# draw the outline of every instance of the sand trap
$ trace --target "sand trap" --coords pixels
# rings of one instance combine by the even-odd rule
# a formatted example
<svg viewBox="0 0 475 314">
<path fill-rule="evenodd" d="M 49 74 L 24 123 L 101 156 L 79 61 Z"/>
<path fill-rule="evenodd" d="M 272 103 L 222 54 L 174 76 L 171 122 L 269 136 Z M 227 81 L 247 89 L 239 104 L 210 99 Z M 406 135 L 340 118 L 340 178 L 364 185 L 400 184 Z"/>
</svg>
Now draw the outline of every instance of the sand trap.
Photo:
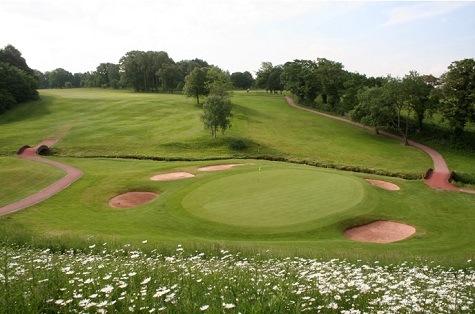
<svg viewBox="0 0 475 314">
<path fill-rule="evenodd" d="M 242 166 L 245 164 L 225 164 L 221 165 L 207 166 L 198 168 L 199 171 L 215 171 L 224 170 L 237 166 Z"/>
<path fill-rule="evenodd" d="M 109 203 L 110 206 L 116 208 L 129 208 L 137 206 L 148 203 L 155 199 L 159 195 L 151 192 L 128 192 L 123 194 L 122 194 L 115 197 L 110 200 Z"/>
<path fill-rule="evenodd" d="M 172 173 L 167 173 L 156 175 L 151 177 L 150 180 L 159 181 L 177 180 L 182 179 L 193 177 L 194 177 L 194 175 L 186 172 L 176 172 Z"/>
<path fill-rule="evenodd" d="M 410 236 L 416 232 L 416 229 L 414 227 L 404 224 L 395 222 L 387 221 L 375 221 L 375 222 L 361 226 L 349 229 L 344 232 L 344 236 L 351 240 L 365 242 L 384 243 L 388 243 L 402 240 Z"/>
<path fill-rule="evenodd" d="M 374 185 L 387 190 L 400 190 L 400 187 L 392 183 L 387 182 L 378 180 L 366 179 L 364 179 L 368 182 Z"/>
</svg>

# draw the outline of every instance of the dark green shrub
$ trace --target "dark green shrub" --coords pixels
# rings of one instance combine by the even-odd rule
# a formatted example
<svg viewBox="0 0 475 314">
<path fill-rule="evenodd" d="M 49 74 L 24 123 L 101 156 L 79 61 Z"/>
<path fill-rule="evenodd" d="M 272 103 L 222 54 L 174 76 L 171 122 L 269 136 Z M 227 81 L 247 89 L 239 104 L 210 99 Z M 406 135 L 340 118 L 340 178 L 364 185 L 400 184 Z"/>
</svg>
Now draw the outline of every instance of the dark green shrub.
<svg viewBox="0 0 475 314">
<path fill-rule="evenodd" d="M 230 143 L 230 149 L 235 150 L 244 150 L 248 148 L 247 144 L 242 140 L 236 140 Z"/>
</svg>

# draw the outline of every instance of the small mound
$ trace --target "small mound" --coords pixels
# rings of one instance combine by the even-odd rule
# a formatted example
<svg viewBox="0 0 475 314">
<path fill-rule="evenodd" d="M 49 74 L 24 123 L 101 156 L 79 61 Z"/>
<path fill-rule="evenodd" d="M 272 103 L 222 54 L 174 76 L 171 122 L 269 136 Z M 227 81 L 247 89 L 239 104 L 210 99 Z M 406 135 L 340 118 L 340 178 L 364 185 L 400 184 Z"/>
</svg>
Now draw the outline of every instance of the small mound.
<svg viewBox="0 0 475 314">
<path fill-rule="evenodd" d="M 110 200 L 109 203 L 110 206 L 116 208 L 129 208 L 137 206 L 148 203 L 155 199 L 159 195 L 151 192 L 128 192 L 123 194 L 122 194 L 115 197 Z"/>
<path fill-rule="evenodd" d="M 416 232 L 416 229 L 414 227 L 404 224 L 395 222 L 387 221 L 376 221 L 369 224 L 349 229 L 344 232 L 344 236 L 351 240 L 363 242 L 386 243 L 394 242 L 402 240 L 410 236 Z"/>
<path fill-rule="evenodd" d="M 173 173 L 167 173 L 156 175 L 151 177 L 150 180 L 157 181 L 163 181 L 176 180 L 183 179 L 187 178 L 194 177 L 194 175 L 186 172 L 175 172 Z"/>
<path fill-rule="evenodd" d="M 378 180 L 366 179 L 365 180 L 373 185 L 374 185 L 387 190 L 400 190 L 400 187 L 392 183 Z"/>
<path fill-rule="evenodd" d="M 217 171 L 224 170 L 237 166 L 241 166 L 245 164 L 223 164 L 221 165 L 217 165 L 201 167 L 197 170 L 202 171 Z"/>
</svg>

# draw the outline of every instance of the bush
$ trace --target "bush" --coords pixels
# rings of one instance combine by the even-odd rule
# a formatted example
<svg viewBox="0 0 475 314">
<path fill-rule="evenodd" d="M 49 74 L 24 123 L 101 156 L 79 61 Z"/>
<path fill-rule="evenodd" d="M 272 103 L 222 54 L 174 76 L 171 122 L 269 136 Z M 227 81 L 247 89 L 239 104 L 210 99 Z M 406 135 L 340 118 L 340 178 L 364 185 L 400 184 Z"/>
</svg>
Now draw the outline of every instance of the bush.
<svg viewBox="0 0 475 314">
<path fill-rule="evenodd" d="M 454 181 L 466 184 L 470 184 L 475 185 L 475 174 L 473 173 L 461 173 L 455 172 L 453 178 Z"/>
<path fill-rule="evenodd" d="M 242 140 L 236 140 L 230 143 L 230 149 L 235 150 L 243 150 L 248 148 L 247 144 Z"/>
</svg>

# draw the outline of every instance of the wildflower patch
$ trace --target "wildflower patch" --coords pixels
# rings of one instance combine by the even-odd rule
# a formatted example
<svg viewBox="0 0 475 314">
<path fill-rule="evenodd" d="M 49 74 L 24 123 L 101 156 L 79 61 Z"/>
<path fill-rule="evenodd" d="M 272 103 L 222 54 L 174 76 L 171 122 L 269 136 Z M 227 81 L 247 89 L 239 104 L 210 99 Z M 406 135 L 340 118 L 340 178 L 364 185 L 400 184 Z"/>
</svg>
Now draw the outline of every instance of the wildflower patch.
<svg viewBox="0 0 475 314">
<path fill-rule="evenodd" d="M 445 268 L 429 262 L 404 262 L 399 264 L 383 265 L 376 261 L 366 263 L 362 261 L 352 262 L 344 260 L 291 257 L 277 258 L 260 254 L 245 257 L 239 253 L 234 254 L 225 250 L 209 255 L 178 246 L 176 252 L 164 255 L 156 251 L 147 253 L 128 247 L 110 250 L 104 245 L 91 246 L 91 252 L 76 252 L 72 250 L 60 253 L 25 247 L 0 246 L 0 310 L 5 313 L 191 313 L 340 313 L 474 313 L 475 277 L 474 262 L 469 260 L 463 269 Z"/>
</svg>

